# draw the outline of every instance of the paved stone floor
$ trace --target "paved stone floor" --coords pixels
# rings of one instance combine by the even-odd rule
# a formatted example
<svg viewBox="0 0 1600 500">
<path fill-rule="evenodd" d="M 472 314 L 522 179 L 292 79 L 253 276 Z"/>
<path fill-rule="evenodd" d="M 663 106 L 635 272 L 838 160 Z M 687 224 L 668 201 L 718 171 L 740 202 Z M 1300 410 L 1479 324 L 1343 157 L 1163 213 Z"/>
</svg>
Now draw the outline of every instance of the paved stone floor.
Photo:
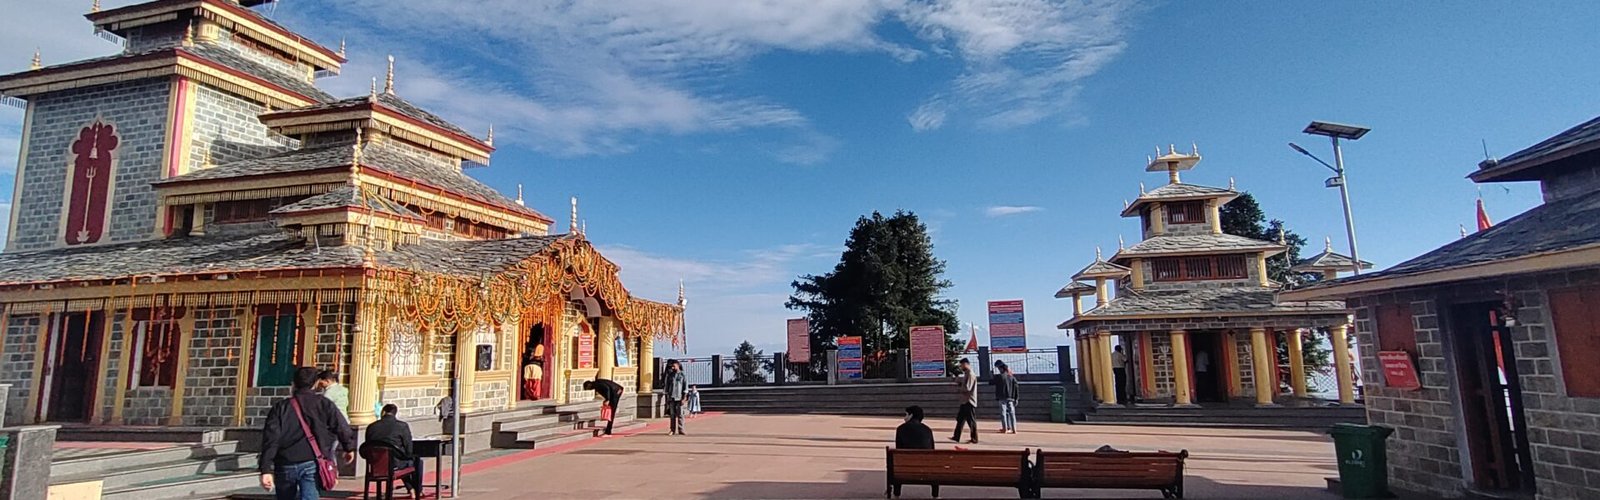
<svg viewBox="0 0 1600 500">
<path fill-rule="evenodd" d="M 689 420 L 689 436 L 668 436 L 657 426 L 630 436 L 617 437 L 553 453 L 503 457 L 499 464 L 476 467 L 463 478 L 462 497 L 476 499 L 544 498 L 882 498 L 884 490 L 884 446 L 891 444 L 896 418 L 816 416 L 711 415 Z M 1052 424 L 1023 422 L 1017 435 L 984 433 L 975 449 L 1045 448 L 1051 450 L 1091 450 L 1105 444 L 1131 451 L 1187 449 L 1192 454 L 1187 466 L 1186 497 L 1194 499 L 1279 499 L 1312 500 L 1337 498 L 1324 490 L 1324 478 L 1336 474 L 1331 441 L 1325 436 L 1308 432 L 1258 430 Z M 1161 498 L 1156 491 L 1046 490 L 1049 498 Z M 1015 497 L 1005 489 L 951 487 L 941 489 L 941 498 Z M 953 421 L 929 421 L 940 439 L 948 437 Z M 930 498 L 928 487 L 906 486 L 905 498 Z M 987 429 L 995 422 L 980 422 Z"/>
</svg>

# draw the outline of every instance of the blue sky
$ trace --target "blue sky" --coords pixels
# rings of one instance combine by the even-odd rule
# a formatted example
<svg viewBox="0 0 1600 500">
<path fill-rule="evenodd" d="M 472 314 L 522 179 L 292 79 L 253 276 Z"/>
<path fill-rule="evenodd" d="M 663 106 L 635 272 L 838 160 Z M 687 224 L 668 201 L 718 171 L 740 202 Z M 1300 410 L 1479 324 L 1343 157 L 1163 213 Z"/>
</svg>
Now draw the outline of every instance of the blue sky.
<svg viewBox="0 0 1600 500">
<path fill-rule="evenodd" d="M 1026 299 L 1030 345 L 1052 345 L 1065 339 L 1054 327 L 1070 309 L 1050 295 L 1093 257 L 1095 245 L 1114 251 L 1119 235 L 1135 240 L 1137 222 L 1117 217 L 1124 201 L 1164 178 L 1141 170 L 1155 146 L 1198 144 L 1205 159 L 1185 181 L 1224 187 L 1231 176 L 1273 216 L 1315 242 L 1328 235 L 1345 245 L 1337 192 L 1321 187 L 1327 172 L 1284 145 L 1293 140 L 1332 161 L 1328 143 L 1298 132 L 1313 119 L 1365 124 L 1375 131 L 1345 149 L 1363 257 L 1385 268 L 1457 238 L 1459 224 L 1471 225 L 1477 187 L 1463 178 L 1488 151 L 1501 157 L 1594 116 L 1600 108 L 1596 3 L 1258 3 L 984 0 L 885 0 L 791 1 L 623 0 L 603 2 L 356 0 L 335 3 L 288 0 L 272 8 L 273 18 L 332 47 L 346 39 L 352 60 L 341 76 L 319 82 L 338 96 L 363 94 L 388 53 L 397 56 L 397 92 L 474 131 L 495 124 L 498 150 L 491 167 L 471 173 L 509 194 L 522 182 L 530 204 L 565 223 L 568 197 L 576 194 L 590 233 L 638 295 L 670 301 L 680 278 L 688 284 L 691 353 L 727 352 L 745 338 L 769 351 L 781 350 L 789 280 L 831 269 L 854 218 L 871 211 L 913 210 L 929 223 L 963 321 L 983 324 L 986 299 Z M 24 70 L 36 46 L 49 64 L 112 52 L 80 16 L 89 3 L 26 0 L 21 14 L 0 19 L 0 71 Z M 1539 203 L 1536 184 L 1488 185 L 1481 191 L 1495 221 Z M 0 107 L 0 191 L 10 192 L 22 112 Z"/>
</svg>

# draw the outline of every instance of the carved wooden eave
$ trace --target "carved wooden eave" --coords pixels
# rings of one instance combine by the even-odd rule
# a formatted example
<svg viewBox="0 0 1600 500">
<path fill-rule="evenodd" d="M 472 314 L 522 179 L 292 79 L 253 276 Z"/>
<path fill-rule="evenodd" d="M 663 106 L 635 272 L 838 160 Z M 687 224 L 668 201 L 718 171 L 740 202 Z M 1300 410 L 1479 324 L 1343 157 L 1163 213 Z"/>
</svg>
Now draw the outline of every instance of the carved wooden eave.
<svg viewBox="0 0 1600 500">
<path fill-rule="evenodd" d="M 372 130 L 459 158 L 486 164 L 495 148 L 476 138 L 463 135 L 423 121 L 389 108 L 380 103 L 369 102 L 342 108 L 332 109 L 297 110 L 292 109 L 267 113 L 260 116 L 262 123 L 281 134 L 291 136 L 362 128 Z"/>
<path fill-rule="evenodd" d="M 270 108 L 286 108 L 301 107 L 316 103 L 315 99 L 285 88 L 263 79 L 187 52 L 179 47 L 142 55 L 69 65 L 0 76 L 0 94 L 20 98 L 41 94 L 136 80 L 176 75 L 185 77 L 263 102 Z"/>
<path fill-rule="evenodd" d="M 261 43 L 283 52 L 293 59 L 307 63 L 318 69 L 331 71 L 337 73 L 346 58 L 338 53 L 262 18 L 259 14 L 234 2 L 223 0 L 160 0 L 85 15 L 97 28 L 119 34 L 133 28 L 177 20 L 185 13 L 205 19 Z"/>
<path fill-rule="evenodd" d="M 466 198 L 444 189 L 419 180 L 403 178 L 372 168 L 361 169 L 361 184 L 369 189 L 374 189 L 375 194 L 403 203 L 414 205 L 424 210 L 442 212 L 452 217 L 463 217 L 473 221 L 487 221 L 494 225 L 532 234 L 546 234 L 553 219 L 526 215 L 479 201 Z"/>
<path fill-rule="evenodd" d="M 0 283 L 0 302 L 11 306 L 11 313 L 70 311 L 100 308 L 109 299 L 115 304 L 126 304 L 128 300 L 147 300 L 151 296 L 165 295 L 175 297 L 173 305 L 204 305 L 197 297 L 184 301 L 183 296 L 204 296 L 214 305 L 243 304 L 240 294 L 263 293 L 263 297 L 272 299 L 302 297 L 312 293 L 349 292 L 360 285 L 371 270 L 358 267 L 331 267 L 327 268 L 275 269 L 152 276 L 128 278 L 58 281 L 43 283 Z"/>
<path fill-rule="evenodd" d="M 346 184 L 350 177 L 348 165 L 315 170 L 245 177 L 206 179 L 184 182 L 157 184 L 156 190 L 163 203 L 170 206 L 228 201 L 263 199 L 321 194 Z"/>
</svg>

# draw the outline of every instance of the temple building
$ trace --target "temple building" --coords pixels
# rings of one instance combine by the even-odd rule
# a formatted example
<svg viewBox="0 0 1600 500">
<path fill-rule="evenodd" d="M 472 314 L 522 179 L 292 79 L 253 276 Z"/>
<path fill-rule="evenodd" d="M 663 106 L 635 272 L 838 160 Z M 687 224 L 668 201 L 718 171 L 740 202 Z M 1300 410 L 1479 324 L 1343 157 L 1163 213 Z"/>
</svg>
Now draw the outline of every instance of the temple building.
<svg viewBox="0 0 1600 500">
<path fill-rule="evenodd" d="M 1370 422 L 1395 429 L 1388 442 L 1388 473 L 1393 489 L 1446 498 L 1526 498 L 1571 500 L 1600 498 L 1600 366 L 1592 358 L 1600 349 L 1600 156 L 1600 118 L 1595 118 L 1497 161 L 1484 161 L 1468 177 L 1477 183 L 1540 182 L 1544 203 L 1514 217 L 1380 272 L 1319 283 L 1284 292 L 1287 300 L 1343 300 L 1355 312 L 1357 337 L 1365 371 L 1365 395 Z"/>
<path fill-rule="evenodd" d="M 1168 184 L 1142 193 L 1122 210 L 1122 217 L 1137 217 L 1141 223 L 1141 242 L 1120 249 L 1107 260 L 1096 250 L 1096 260 L 1072 276 L 1072 281 L 1055 295 L 1073 301 L 1073 316 L 1057 326 L 1073 332 L 1078 350 L 1079 380 L 1102 407 L 1111 408 L 1136 402 L 1168 404 L 1179 407 L 1244 400 L 1262 407 L 1273 407 L 1310 398 L 1301 350 L 1308 336 L 1325 332 L 1331 336 L 1339 402 L 1347 405 L 1356 402 L 1346 339 L 1349 312 L 1338 301 L 1282 302 L 1275 296 L 1282 286 L 1268 277 L 1268 260 L 1287 251 L 1286 245 L 1223 233 L 1220 207 L 1240 194 L 1230 185 L 1227 189 L 1182 183 L 1179 173 L 1194 168 L 1201 158 L 1197 151 L 1183 154 L 1171 148 L 1148 162 L 1146 171 L 1167 173 Z M 1320 272 L 1332 263 L 1356 264 L 1330 251 L 1304 262 L 1299 270 Z M 1122 348 L 1125 367 L 1121 389 L 1113 366 L 1114 346 Z M 1288 371 L 1280 374 L 1276 355 L 1278 343 L 1286 343 Z M 1094 296 L 1094 308 L 1084 311 L 1079 304 L 1081 298 Z"/>
<path fill-rule="evenodd" d="M 154 426 L 219 429 L 259 427 L 271 403 L 289 394 L 292 374 L 299 365 L 335 370 L 350 390 L 348 416 L 356 426 L 371 423 L 377 403 L 397 404 L 403 418 L 431 423 L 439 401 L 452 394 L 468 416 L 515 410 L 537 395 L 543 405 L 588 402 L 595 396 L 580 383 L 601 376 L 648 394 L 654 341 L 683 342 L 682 304 L 636 298 L 618 279 L 618 266 L 598 253 L 580 230 L 575 197 L 566 234 L 552 234 L 553 218 L 498 192 L 467 174 L 491 163 L 493 129 L 481 138 L 405 100 L 393 69 L 366 94 L 340 100 L 318 89 L 316 79 L 338 73 L 346 57 L 280 25 L 253 9 L 271 0 L 158 0 L 87 14 L 96 31 L 121 40 L 125 49 L 111 56 L 47 66 L 0 76 L 0 95 L 26 105 L 7 241 L 0 257 L 0 383 L 12 384 L 4 420 L 10 424 L 53 422 L 81 427 Z M 523 367 L 534 360 L 544 366 L 539 391 L 523 391 Z"/>
</svg>

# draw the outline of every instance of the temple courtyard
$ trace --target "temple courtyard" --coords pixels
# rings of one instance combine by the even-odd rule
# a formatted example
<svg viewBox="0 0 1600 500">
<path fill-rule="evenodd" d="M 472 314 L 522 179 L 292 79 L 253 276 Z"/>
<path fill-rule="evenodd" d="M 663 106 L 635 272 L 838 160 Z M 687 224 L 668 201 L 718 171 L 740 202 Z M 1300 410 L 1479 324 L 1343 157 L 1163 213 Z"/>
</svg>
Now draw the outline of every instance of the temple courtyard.
<svg viewBox="0 0 1600 500">
<path fill-rule="evenodd" d="M 659 424 L 606 440 L 593 440 L 567 447 L 510 454 L 468 462 L 462 481 L 464 499 L 560 498 L 881 498 L 884 493 L 885 446 L 891 443 L 898 419 L 883 417 L 724 414 L 701 416 L 688 421 L 688 436 L 668 436 Z M 972 449 L 1003 449 L 1092 450 L 1106 444 L 1128 451 L 1188 450 L 1191 454 L 1186 467 L 1186 499 L 1338 499 L 1325 489 L 1325 477 L 1336 475 L 1331 439 L 1315 432 L 1270 430 L 1061 424 L 1022 422 L 1016 435 L 985 433 Z M 1156 491 L 1046 490 L 1047 498 L 1162 498 Z M 940 498 L 976 498 L 1015 497 L 1008 489 L 945 487 Z M 947 438 L 954 421 L 938 419 L 928 422 L 940 439 Z M 930 498 L 928 487 L 905 486 L 903 498 Z M 979 422 L 986 429 L 995 425 L 992 420 Z"/>
</svg>

